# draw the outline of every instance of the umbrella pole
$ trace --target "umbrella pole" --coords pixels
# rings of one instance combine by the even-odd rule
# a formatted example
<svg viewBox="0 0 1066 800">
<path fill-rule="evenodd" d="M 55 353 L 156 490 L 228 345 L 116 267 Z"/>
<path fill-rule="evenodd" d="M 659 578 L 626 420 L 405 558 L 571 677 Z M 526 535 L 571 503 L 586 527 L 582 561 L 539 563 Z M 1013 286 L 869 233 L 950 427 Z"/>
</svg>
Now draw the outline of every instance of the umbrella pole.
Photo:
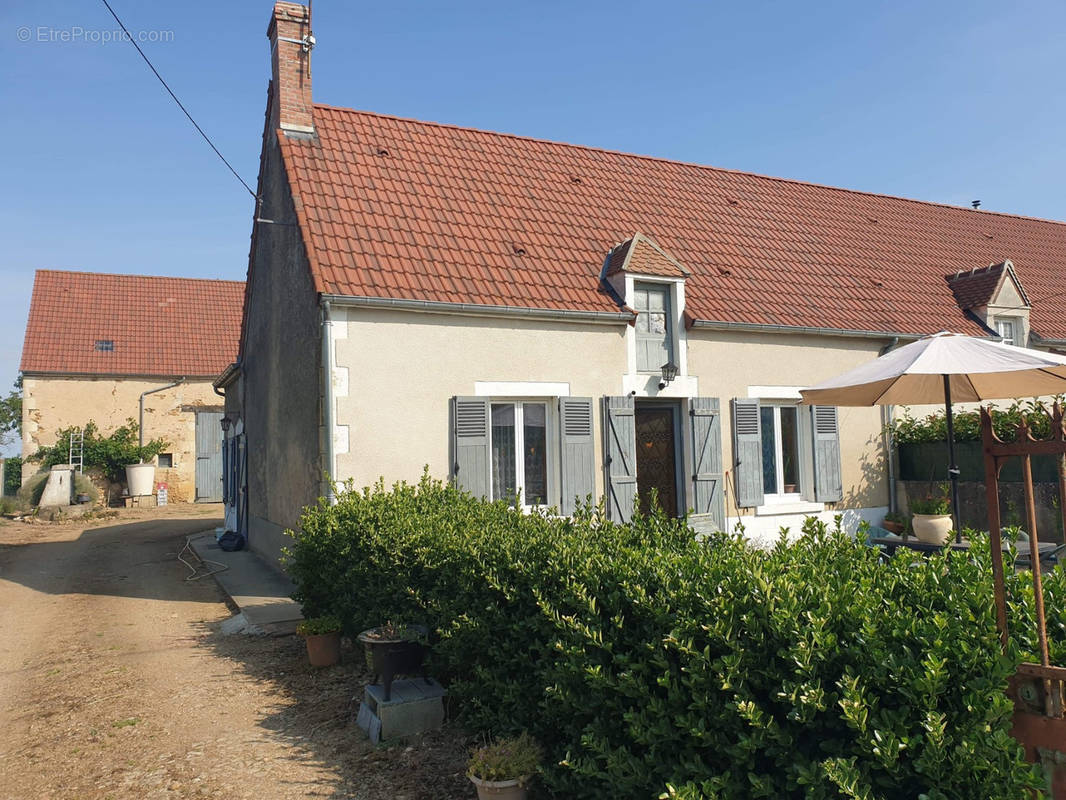
<svg viewBox="0 0 1066 800">
<path fill-rule="evenodd" d="M 955 450 L 952 406 L 949 375 L 944 374 L 943 378 L 946 412 L 946 421 L 949 458 L 949 475 L 951 482 L 952 514 L 953 522 L 956 532 L 956 543 L 961 543 L 961 532 L 959 512 L 959 497 L 958 492 L 959 470 L 956 463 Z"/>
</svg>

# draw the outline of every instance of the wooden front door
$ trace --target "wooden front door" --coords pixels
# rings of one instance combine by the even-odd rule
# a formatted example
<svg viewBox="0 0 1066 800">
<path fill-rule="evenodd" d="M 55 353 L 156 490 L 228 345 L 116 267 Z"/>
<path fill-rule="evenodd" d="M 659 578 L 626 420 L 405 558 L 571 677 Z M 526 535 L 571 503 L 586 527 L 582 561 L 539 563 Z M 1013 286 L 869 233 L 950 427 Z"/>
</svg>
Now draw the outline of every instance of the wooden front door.
<svg viewBox="0 0 1066 800">
<path fill-rule="evenodd" d="M 670 405 L 646 405 L 638 402 L 635 411 L 637 489 L 640 509 L 643 514 L 649 512 L 653 488 L 657 494 L 659 504 L 668 516 L 675 517 L 679 515 L 678 478 L 678 407 Z"/>
</svg>

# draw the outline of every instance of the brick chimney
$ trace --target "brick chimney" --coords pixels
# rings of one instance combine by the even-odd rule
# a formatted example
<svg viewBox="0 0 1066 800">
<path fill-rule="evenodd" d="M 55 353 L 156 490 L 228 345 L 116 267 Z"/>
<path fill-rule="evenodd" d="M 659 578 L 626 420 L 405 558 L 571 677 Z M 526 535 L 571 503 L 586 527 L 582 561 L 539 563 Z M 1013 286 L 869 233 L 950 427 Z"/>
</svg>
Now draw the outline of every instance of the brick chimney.
<svg viewBox="0 0 1066 800">
<path fill-rule="evenodd" d="M 277 1 L 267 32 L 271 47 L 272 69 L 272 105 L 271 128 L 294 133 L 313 133 L 310 63 L 311 49 L 314 43 L 311 35 L 309 7 L 294 3 Z"/>
</svg>

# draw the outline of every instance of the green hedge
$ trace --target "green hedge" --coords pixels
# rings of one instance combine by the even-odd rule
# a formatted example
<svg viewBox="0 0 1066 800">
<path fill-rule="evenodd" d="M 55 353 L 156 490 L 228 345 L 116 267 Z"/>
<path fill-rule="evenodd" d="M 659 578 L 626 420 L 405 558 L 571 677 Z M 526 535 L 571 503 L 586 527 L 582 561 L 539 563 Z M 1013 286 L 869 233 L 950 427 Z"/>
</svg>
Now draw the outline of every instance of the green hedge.
<svg viewBox="0 0 1066 800">
<path fill-rule="evenodd" d="M 352 632 L 392 619 L 427 622 L 436 632 L 432 670 L 446 682 L 466 724 L 496 733 L 530 730 L 549 750 L 544 783 L 556 796 L 572 798 L 653 798 L 665 791 L 678 798 L 1021 798 L 1041 783 L 1008 733 L 1011 704 L 1003 692 L 1019 656 L 1002 657 L 995 628 L 987 547 L 976 546 L 968 557 L 898 557 L 885 564 L 860 541 L 810 520 L 798 541 L 761 552 L 735 536 L 717 535 L 698 543 L 683 523 L 656 516 L 617 526 L 588 508 L 571 520 L 519 513 L 502 503 L 483 503 L 427 477 L 419 484 L 343 493 L 336 505 L 307 508 L 286 559 L 307 615 L 338 615 Z M 1024 588 L 1011 576 L 1016 615 L 1029 614 Z M 1064 597 L 1060 573 L 1048 577 L 1052 596 Z"/>
</svg>

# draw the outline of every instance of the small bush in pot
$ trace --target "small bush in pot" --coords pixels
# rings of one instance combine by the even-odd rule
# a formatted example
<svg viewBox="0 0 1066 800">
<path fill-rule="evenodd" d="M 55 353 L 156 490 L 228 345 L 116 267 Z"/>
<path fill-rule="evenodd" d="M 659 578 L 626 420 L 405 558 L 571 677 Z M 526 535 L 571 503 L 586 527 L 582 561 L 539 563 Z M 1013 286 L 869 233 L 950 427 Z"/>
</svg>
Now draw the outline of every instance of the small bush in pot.
<svg viewBox="0 0 1066 800">
<path fill-rule="evenodd" d="M 318 667 L 332 666 L 340 662 L 340 636 L 343 625 L 340 620 L 333 616 L 322 616 L 303 620 L 297 627 L 297 633 L 305 638 L 309 661 L 311 666 Z"/>
<path fill-rule="evenodd" d="M 472 754 L 468 767 L 468 776 L 477 788 L 479 800 L 494 798 L 498 800 L 524 800 L 527 795 L 527 785 L 536 772 L 543 756 L 543 750 L 528 733 L 524 732 L 517 737 L 499 740 L 476 749 Z"/>
<path fill-rule="evenodd" d="M 912 527 L 917 538 L 922 541 L 941 545 L 946 544 L 949 540 L 952 527 L 951 504 L 943 493 L 939 495 L 929 495 L 924 498 L 915 500 L 910 503 L 910 510 L 914 516 L 912 520 Z"/>
<path fill-rule="evenodd" d="M 895 534 L 901 534 L 906 530 L 907 518 L 899 512 L 889 512 L 884 515 L 881 527 Z"/>
</svg>

